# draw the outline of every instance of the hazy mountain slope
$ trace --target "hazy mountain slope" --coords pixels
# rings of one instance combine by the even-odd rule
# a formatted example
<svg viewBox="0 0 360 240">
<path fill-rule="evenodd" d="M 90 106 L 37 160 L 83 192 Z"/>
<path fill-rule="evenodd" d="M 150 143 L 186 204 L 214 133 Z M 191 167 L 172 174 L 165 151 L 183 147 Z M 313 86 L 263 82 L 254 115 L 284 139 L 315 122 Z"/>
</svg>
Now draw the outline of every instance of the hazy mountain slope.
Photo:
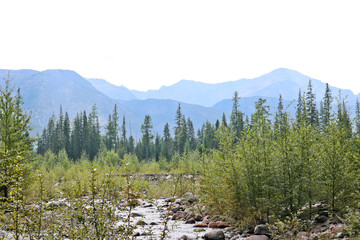
<svg viewBox="0 0 360 240">
<path fill-rule="evenodd" d="M 278 98 L 281 93 L 283 98 L 289 100 L 293 100 L 298 98 L 299 88 L 303 92 L 307 90 L 309 79 L 311 79 L 313 84 L 313 90 L 316 94 L 318 101 L 322 98 L 325 91 L 325 83 L 290 69 L 280 68 L 269 73 L 253 79 L 240 79 L 240 80 L 214 84 L 209 84 L 192 81 L 183 80 L 173 85 L 166 87 L 162 87 L 158 90 L 151 90 L 146 92 L 136 91 L 132 91 L 137 98 L 142 99 L 152 98 L 161 99 L 172 99 L 188 103 L 197 104 L 205 106 L 211 106 L 224 99 L 229 99 L 233 95 L 234 91 L 238 91 L 240 97 L 244 97 L 261 96 Z M 348 96 L 348 100 L 352 102 L 357 97 L 349 90 L 342 90 L 342 96 Z M 339 88 L 331 87 L 334 96 L 338 96 Z"/>
<path fill-rule="evenodd" d="M 67 110 L 71 118 L 75 117 L 76 113 L 85 110 L 89 113 L 91 111 L 91 107 L 95 104 L 97 105 L 100 117 L 102 122 L 105 122 L 106 117 L 113 107 L 116 102 L 98 91 L 86 80 L 76 73 L 77 72 L 66 70 L 48 70 L 41 72 L 34 72 L 23 77 L 18 77 L 24 75 L 12 70 L 11 75 L 14 79 L 14 83 L 16 87 L 20 87 L 24 102 L 24 107 L 32 112 L 32 124 L 35 131 L 39 131 L 46 125 L 49 118 L 54 112 L 57 115 L 61 104 L 64 114 Z"/>
<path fill-rule="evenodd" d="M 89 78 L 88 81 L 98 90 L 109 97 L 116 100 L 135 100 L 136 98 L 132 92 L 125 87 L 123 86 L 117 86 L 110 83 L 102 79 Z"/>
<path fill-rule="evenodd" d="M 154 131 L 159 133 L 161 136 L 163 133 L 164 124 L 169 123 L 171 131 L 172 133 L 174 125 L 176 112 L 179 102 L 174 100 L 169 100 L 149 99 L 147 100 L 134 100 L 130 101 L 122 102 L 123 105 L 129 112 L 132 111 L 134 115 L 134 118 L 130 119 L 130 124 L 128 118 L 127 122 L 127 126 L 128 132 L 131 126 L 132 132 L 134 136 L 140 138 L 141 136 L 140 128 L 144 120 L 145 114 L 150 115 L 153 123 Z M 182 114 L 186 115 L 186 118 L 190 117 L 193 122 L 195 129 L 200 128 L 205 121 L 208 120 L 213 123 L 215 123 L 216 119 L 221 119 L 222 111 L 215 109 L 191 104 L 181 103 L 181 108 Z"/>
<path fill-rule="evenodd" d="M 175 115 L 179 100 L 175 98 L 185 99 L 189 102 L 200 102 L 208 107 L 214 101 L 210 108 L 194 104 L 182 103 L 182 112 L 193 121 L 196 129 L 201 127 L 204 122 L 208 120 L 214 124 L 217 119 L 221 120 L 222 115 L 225 111 L 229 123 L 232 106 L 231 98 L 235 90 L 239 90 L 240 100 L 240 109 L 249 116 L 254 112 L 256 102 L 260 96 L 267 99 L 267 103 L 270 107 L 270 112 L 274 112 L 278 104 L 279 92 L 284 96 L 284 105 L 288 105 L 292 99 L 297 99 L 299 90 L 306 91 L 309 78 L 295 71 L 284 69 L 279 69 L 253 80 L 246 79 L 218 84 L 207 84 L 191 81 L 181 81 L 173 86 L 161 88 L 167 99 L 128 100 L 128 101 L 112 99 L 98 90 L 88 81 L 75 72 L 67 70 L 49 70 L 45 71 L 23 70 L 10 71 L 10 75 L 14 80 L 15 87 L 20 87 L 24 100 L 24 107 L 32 112 L 32 124 L 35 131 L 41 131 L 46 125 L 50 116 L 54 113 L 58 114 L 60 105 L 62 105 L 63 112 L 68 111 L 71 119 L 79 112 L 85 110 L 89 113 L 92 106 L 96 103 L 103 130 L 107 122 L 109 114 L 113 111 L 114 104 L 117 103 L 121 126 L 121 118 L 125 115 L 128 134 L 132 133 L 137 138 L 141 137 L 140 129 L 144 119 L 145 114 L 149 114 L 152 118 L 155 131 L 162 135 L 164 125 L 167 121 L 173 130 Z M 351 112 L 356 112 L 354 107 L 357 96 L 348 90 L 342 90 L 342 96 L 348 95 L 347 101 Z M 317 80 L 312 80 L 318 101 L 323 97 L 325 84 Z M 6 77 L 10 70 L 0 70 L 0 78 Z M 288 109 L 291 113 L 295 112 L 296 101 Z M 339 89 L 332 87 L 333 96 L 336 97 Z M 119 95 L 119 89 L 114 89 L 115 97 Z M 156 91 L 148 92 L 157 95 Z M 122 95 L 127 97 L 132 95 Z"/>
<path fill-rule="evenodd" d="M 240 98 L 239 102 L 240 110 L 244 113 L 250 117 L 255 111 L 255 102 L 259 100 L 260 97 L 256 96 L 252 97 Z M 222 111 L 226 114 L 228 123 L 229 123 L 233 104 L 232 99 L 224 99 L 213 106 L 212 108 Z M 265 105 L 269 106 L 269 110 L 270 114 L 274 115 L 278 106 L 279 98 L 265 97 L 261 97 L 267 100 L 266 101 Z M 295 116 L 295 111 L 296 105 L 297 103 L 295 101 L 283 100 L 283 104 L 284 106 L 292 116 Z"/>
</svg>

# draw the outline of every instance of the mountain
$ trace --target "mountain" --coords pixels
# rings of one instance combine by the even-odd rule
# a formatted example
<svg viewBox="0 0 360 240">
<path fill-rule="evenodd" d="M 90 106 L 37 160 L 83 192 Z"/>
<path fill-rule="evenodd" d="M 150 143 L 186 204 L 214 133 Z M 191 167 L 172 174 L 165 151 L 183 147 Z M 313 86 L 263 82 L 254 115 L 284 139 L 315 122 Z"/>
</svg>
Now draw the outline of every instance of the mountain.
<svg viewBox="0 0 360 240">
<path fill-rule="evenodd" d="M 150 90 L 146 92 L 138 91 L 132 91 L 135 96 L 139 99 L 146 99 L 150 98 L 161 99 L 172 99 L 186 103 L 197 104 L 204 106 L 212 106 L 218 102 L 228 98 L 233 95 L 234 91 L 238 91 L 240 97 L 250 97 L 257 96 L 278 98 L 281 93 L 285 100 L 293 100 L 298 98 L 299 90 L 306 91 L 310 79 L 312 80 L 313 90 L 316 94 L 318 101 L 322 98 L 325 91 L 325 83 L 300 73 L 296 71 L 284 68 L 279 68 L 269 73 L 253 79 L 240 79 L 240 80 L 214 84 L 210 84 L 186 80 L 182 80 L 175 84 L 167 87 L 162 87 L 158 90 Z M 342 95 L 347 96 L 352 103 L 356 97 L 350 90 L 342 90 Z M 334 96 L 336 96 L 340 89 L 335 87 L 331 87 Z"/>
<path fill-rule="evenodd" d="M 172 132 L 175 122 L 175 117 L 179 102 L 174 100 L 149 99 L 145 100 L 134 100 L 130 101 L 122 102 L 123 106 L 130 112 L 131 111 L 134 115 L 129 124 L 129 119 L 126 115 L 128 126 L 127 128 L 129 132 L 130 128 L 131 123 L 131 130 L 134 137 L 140 138 L 141 136 L 140 129 L 143 122 L 145 114 L 150 115 L 153 123 L 154 131 L 162 135 L 165 124 L 168 123 Z M 212 123 L 215 123 L 217 119 L 221 120 L 222 112 L 223 111 L 209 107 L 205 107 L 197 105 L 184 103 L 180 103 L 181 107 L 182 114 L 186 116 L 186 118 L 190 117 L 194 125 L 195 129 L 201 128 L 202 124 L 208 120 Z"/>
<path fill-rule="evenodd" d="M 115 104 L 118 104 L 118 111 L 120 118 L 126 116 L 127 131 L 132 133 L 135 137 L 140 138 L 141 134 L 140 129 L 144 119 L 145 113 L 151 115 L 154 127 L 154 131 L 162 134 L 165 123 L 168 122 L 172 129 L 176 111 L 179 102 L 174 100 L 160 100 L 156 99 L 140 100 L 115 100 L 104 94 L 95 88 L 89 81 L 73 71 L 67 70 L 48 70 L 44 71 L 24 70 L 0 70 L 0 78 L 6 78 L 9 73 L 12 79 L 15 87 L 20 87 L 24 102 L 24 108 L 31 112 L 33 129 L 32 136 L 41 133 L 42 129 L 47 126 L 48 121 L 52 114 L 58 115 L 60 106 L 62 106 L 63 113 L 68 112 L 71 120 L 75 117 L 78 112 L 85 111 L 89 114 L 92 106 L 96 104 L 103 131 L 108 119 L 109 114 L 112 113 Z M 192 104 L 181 103 L 183 114 L 191 118 L 196 128 L 201 127 L 202 122 L 207 120 L 214 122 L 217 118 L 221 117 L 222 112 L 214 109 Z M 0 85 L 3 85 L 3 81 L 1 81 Z"/>
<path fill-rule="evenodd" d="M 262 97 L 254 96 L 255 97 L 241 98 L 240 97 L 239 104 L 239 109 L 244 113 L 250 117 L 255 111 L 255 103 L 261 98 L 265 99 L 266 101 L 265 105 L 269 106 L 269 110 L 270 114 L 274 115 L 277 109 L 279 98 L 266 97 Z M 221 111 L 223 111 L 226 115 L 229 122 L 233 104 L 232 99 L 224 99 L 213 106 L 212 108 Z M 283 100 L 283 104 L 284 106 L 290 114 L 290 115 L 295 116 L 297 102 L 295 101 Z"/>
<path fill-rule="evenodd" d="M 9 72 L 14 81 L 15 87 L 20 87 L 24 103 L 24 108 L 31 111 L 32 121 L 32 126 L 35 132 L 39 132 L 47 123 L 50 116 L 54 113 L 57 115 L 61 104 L 64 114 L 67 110 L 71 119 L 75 117 L 76 113 L 86 110 L 89 114 L 93 105 L 97 105 L 101 122 L 104 123 L 107 115 L 112 109 L 116 101 L 108 97 L 97 90 L 86 80 L 74 71 L 66 70 L 54 70 L 38 71 L 20 70 L 14 71 L 10 70 L 0 70 L 0 77 L 6 76 Z"/>
<path fill-rule="evenodd" d="M 116 100 L 135 100 L 136 98 L 132 92 L 130 90 L 123 86 L 117 86 L 110 83 L 102 79 L 90 78 L 88 79 L 87 79 L 97 90 L 103 93 L 109 97 Z"/>
<path fill-rule="evenodd" d="M 109 116 L 112 112 L 115 104 L 117 104 L 120 120 L 125 115 L 128 134 L 132 133 L 137 139 L 141 137 L 140 129 L 146 113 L 152 117 L 154 131 L 162 135 L 164 124 L 168 123 L 173 130 L 176 110 L 180 101 L 182 109 L 182 113 L 193 121 L 195 129 L 200 128 L 207 120 L 213 123 L 225 113 L 229 122 L 232 106 L 232 96 L 236 89 L 241 97 L 239 102 L 241 110 L 250 117 L 255 109 L 255 102 L 261 97 L 267 100 L 266 104 L 270 106 L 270 112 L 274 113 L 277 106 L 280 92 L 283 97 L 285 106 L 289 105 L 288 111 L 294 115 L 297 99 L 300 88 L 306 92 L 310 77 L 289 69 L 278 69 L 254 79 L 242 79 L 235 81 L 216 84 L 208 84 L 192 81 L 183 80 L 171 86 L 146 92 L 130 91 L 124 87 L 117 87 L 101 79 L 86 79 L 75 72 L 70 70 L 48 70 L 44 71 L 26 70 L 0 70 L 0 79 L 8 76 L 14 79 L 13 84 L 20 87 L 24 102 L 24 108 L 32 112 L 32 125 L 34 130 L 31 135 L 39 134 L 47 124 L 49 117 L 53 114 L 58 114 L 61 105 L 64 113 L 68 112 L 71 119 L 75 117 L 77 113 L 84 110 L 89 114 L 92 106 L 96 103 L 103 132 Z M 313 89 L 319 102 L 322 98 L 325 90 L 325 83 L 312 78 Z M 347 96 L 348 106 L 354 114 L 356 97 L 350 90 L 342 90 L 342 96 Z M 333 96 L 337 96 L 339 89 L 331 86 Z M 1 86 L 4 81 L 0 81 Z"/>
</svg>

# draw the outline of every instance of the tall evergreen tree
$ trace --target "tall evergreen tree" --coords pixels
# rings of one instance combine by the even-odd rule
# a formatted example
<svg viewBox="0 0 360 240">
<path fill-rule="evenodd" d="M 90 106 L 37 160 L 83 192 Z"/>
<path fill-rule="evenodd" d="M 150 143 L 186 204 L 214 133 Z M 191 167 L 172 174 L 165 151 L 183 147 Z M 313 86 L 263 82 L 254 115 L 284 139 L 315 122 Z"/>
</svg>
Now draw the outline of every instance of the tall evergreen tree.
<svg viewBox="0 0 360 240">
<path fill-rule="evenodd" d="M 70 156 L 71 154 L 71 145 L 70 141 L 71 131 L 70 121 L 69 116 L 67 111 L 65 114 L 63 130 L 64 141 L 64 145 L 67 155 Z"/>
<path fill-rule="evenodd" d="M 145 157 L 146 161 L 149 161 L 150 155 L 150 149 L 153 138 L 153 135 L 151 131 L 153 127 L 152 122 L 150 115 L 145 115 L 144 123 L 142 124 L 141 128 L 142 136 L 142 141 L 144 152 Z"/>
<path fill-rule="evenodd" d="M 227 126 L 227 122 L 225 113 L 223 112 L 221 125 L 225 126 L 226 128 Z"/>
<path fill-rule="evenodd" d="M 233 106 L 231 115 L 230 120 L 230 127 L 231 129 L 235 134 L 236 139 L 240 139 L 242 131 L 243 131 L 244 127 L 244 123 L 243 114 L 240 110 L 239 107 L 239 100 L 240 98 L 237 91 L 234 92 L 233 101 Z"/>
<path fill-rule="evenodd" d="M 319 123 L 319 114 L 316 105 L 316 96 L 314 92 L 313 91 L 313 87 L 311 79 L 310 78 L 308 85 L 308 87 L 306 95 L 306 108 L 308 115 L 308 123 L 312 126 L 313 126 L 317 127 Z"/>
<path fill-rule="evenodd" d="M 31 147 L 33 139 L 29 137 L 30 125 L 30 115 L 22 110 L 23 103 L 19 88 L 15 94 L 13 89 L 12 80 L 9 73 L 8 78 L 4 79 L 4 87 L 0 87 L 0 188 L 6 201 L 10 196 L 11 188 L 15 182 L 21 183 L 26 163 L 31 159 Z"/>
<path fill-rule="evenodd" d="M 91 160 L 93 160 L 98 153 L 100 149 L 101 139 L 100 125 L 99 120 L 97 108 L 96 104 L 92 106 L 92 111 L 89 116 L 89 145 L 88 154 Z"/>
<path fill-rule="evenodd" d="M 168 123 L 166 123 L 164 127 L 163 134 L 163 139 L 162 155 L 169 161 L 170 161 L 172 154 L 173 151 L 172 146 L 172 138 L 170 132 L 170 128 Z"/>
<path fill-rule="evenodd" d="M 190 118 L 188 118 L 187 123 L 187 131 L 188 131 L 187 133 L 189 145 L 190 150 L 195 150 L 196 148 L 197 143 L 196 141 L 195 130 L 193 124 L 193 123 Z"/>
<path fill-rule="evenodd" d="M 300 88 L 299 91 L 297 103 L 296 114 L 296 122 L 298 126 L 302 121 L 304 117 L 304 111 L 303 113 L 304 108 L 303 103 L 303 96 Z"/>
<path fill-rule="evenodd" d="M 355 121 L 356 132 L 358 139 L 360 136 L 360 103 L 358 99 L 357 99 L 356 103 L 356 107 L 355 112 L 356 110 L 355 114 L 356 112 Z"/>
<path fill-rule="evenodd" d="M 333 99 L 328 83 L 326 83 L 326 87 L 324 97 L 321 106 L 321 111 L 320 117 L 321 123 L 321 127 L 323 131 L 326 131 L 326 129 L 329 125 L 332 117 L 331 110 L 332 112 L 331 106 Z"/>
</svg>

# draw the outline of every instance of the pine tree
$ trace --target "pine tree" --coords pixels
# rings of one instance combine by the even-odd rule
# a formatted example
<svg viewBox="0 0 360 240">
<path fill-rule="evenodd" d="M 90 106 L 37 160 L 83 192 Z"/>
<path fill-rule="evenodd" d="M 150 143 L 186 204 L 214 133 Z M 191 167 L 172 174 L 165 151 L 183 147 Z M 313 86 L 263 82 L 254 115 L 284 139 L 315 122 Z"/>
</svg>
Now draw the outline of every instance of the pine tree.
<svg viewBox="0 0 360 240">
<path fill-rule="evenodd" d="M 31 158 L 31 147 L 33 139 L 29 137 L 30 125 L 30 115 L 21 108 L 23 103 L 19 88 L 15 94 L 13 91 L 12 80 L 9 74 L 5 80 L 4 88 L 0 87 L 0 191 L 2 191 L 6 201 L 10 196 L 11 188 L 15 182 L 21 184 L 21 181 L 26 164 Z"/>
<path fill-rule="evenodd" d="M 297 103 L 296 114 L 296 121 L 297 125 L 301 125 L 300 124 L 303 120 L 304 119 L 304 115 L 303 108 L 304 110 L 303 101 L 303 96 L 300 88 L 299 91 Z"/>
<path fill-rule="evenodd" d="M 308 118 L 307 120 L 309 125 L 317 127 L 319 123 L 319 114 L 316 105 L 316 96 L 314 92 L 313 93 L 313 88 L 311 79 L 310 78 L 308 85 L 308 90 L 306 94 L 306 109 L 308 114 Z"/>
<path fill-rule="evenodd" d="M 88 153 L 91 161 L 92 160 L 93 160 L 98 153 L 100 149 L 101 139 L 100 126 L 97 109 L 96 104 L 92 106 L 92 111 L 89 116 L 89 148 Z"/>
<path fill-rule="evenodd" d="M 119 145 L 120 141 L 119 140 L 119 123 L 118 107 L 116 103 L 114 106 L 112 117 L 114 131 L 113 135 L 114 134 L 113 138 L 114 142 L 114 148 L 115 152 L 117 152 Z"/>
<path fill-rule="evenodd" d="M 227 122 L 225 113 L 223 113 L 222 118 L 221 126 L 222 125 L 226 127 L 227 127 Z"/>
<path fill-rule="evenodd" d="M 355 123 L 357 138 L 359 138 L 360 136 L 360 103 L 358 99 L 357 98 L 356 105 L 356 110 L 355 108 L 356 112 Z"/>
<path fill-rule="evenodd" d="M 187 123 L 187 131 L 188 131 L 187 133 L 189 145 L 190 150 L 195 150 L 196 148 L 197 143 L 196 141 L 195 130 L 193 124 L 193 123 L 190 118 L 188 118 Z"/>
<path fill-rule="evenodd" d="M 233 107 L 230 119 L 230 127 L 231 129 L 235 134 L 236 139 L 240 139 L 244 126 L 243 113 L 240 111 L 239 106 L 239 100 L 240 98 L 237 91 L 234 92 L 233 101 Z"/>
<path fill-rule="evenodd" d="M 178 107 L 176 113 L 175 119 L 174 136 L 174 149 L 176 149 L 179 153 L 181 149 L 181 147 L 179 141 L 180 140 L 180 136 L 179 136 L 182 129 L 182 122 L 183 116 L 181 112 L 181 105 L 179 102 Z"/>
<path fill-rule="evenodd" d="M 161 137 L 157 134 L 156 133 L 154 148 L 154 153 L 155 161 L 158 162 L 160 157 L 161 151 L 161 141 L 162 143 Z"/>
<path fill-rule="evenodd" d="M 71 138 L 70 140 L 71 134 L 70 121 L 69 116 L 67 111 L 65 114 L 65 116 L 63 130 L 64 141 L 64 145 L 67 155 L 70 156 L 71 154 Z"/>
<path fill-rule="evenodd" d="M 151 131 L 153 127 L 151 118 L 149 115 L 145 115 L 144 122 L 141 127 L 141 131 L 143 135 L 142 140 L 143 147 L 146 161 L 149 161 L 150 155 L 150 147 L 153 139 L 153 135 Z"/>
<path fill-rule="evenodd" d="M 321 126 L 321 127 L 324 133 L 329 125 L 332 117 L 331 110 L 332 112 L 331 106 L 333 99 L 328 83 L 326 83 L 326 87 L 324 97 L 321 106 L 320 114 Z"/>
<path fill-rule="evenodd" d="M 172 145 L 172 138 L 170 132 L 170 128 L 168 123 L 166 123 L 164 127 L 163 134 L 163 139 L 162 155 L 169 161 L 171 160 L 172 152 L 173 152 Z"/>
</svg>

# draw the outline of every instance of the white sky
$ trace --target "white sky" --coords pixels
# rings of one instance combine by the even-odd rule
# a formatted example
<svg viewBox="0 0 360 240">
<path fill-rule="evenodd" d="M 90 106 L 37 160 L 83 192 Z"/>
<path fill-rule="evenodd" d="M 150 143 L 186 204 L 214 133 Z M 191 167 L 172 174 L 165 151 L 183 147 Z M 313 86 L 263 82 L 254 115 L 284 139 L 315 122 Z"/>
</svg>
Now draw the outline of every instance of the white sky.
<svg viewBox="0 0 360 240">
<path fill-rule="evenodd" d="M 170 85 L 182 79 L 187 79 L 211 83 L 257 77 L 279 67 L 290 68 L 338 87 L 351 89 L 356 93 L 360 91 L 360 0 L 283 0 L 211 1 L 183 0 L 179 1 L 167 0 L 162 1 L 148 0 L 140 1 L 100 0 L 96 1 L 86 0 L 0 0 L 0 68 L 45 70 L 46 69 L 71 69 L 86 77 L 102 78 L 115 84 L 138 90 L 157 89 L 163 85 Z"/>
</svg>

